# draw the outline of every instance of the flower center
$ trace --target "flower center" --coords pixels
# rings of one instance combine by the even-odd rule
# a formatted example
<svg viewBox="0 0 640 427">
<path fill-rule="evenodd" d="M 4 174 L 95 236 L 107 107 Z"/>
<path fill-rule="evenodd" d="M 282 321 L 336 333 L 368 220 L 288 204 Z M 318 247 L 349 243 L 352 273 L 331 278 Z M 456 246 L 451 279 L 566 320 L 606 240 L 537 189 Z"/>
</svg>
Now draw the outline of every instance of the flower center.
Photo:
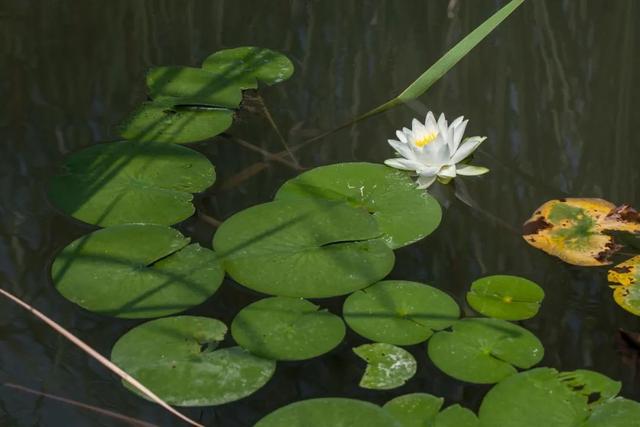
<svg viewBox="0 0 640 427">
<path fill-rule="evenodd" d="M 421 148 L 427 145 L 432 142 L 437 138 L 438 134 L 438 132 L 433 132 L 428 134 L 422 138 L 416 141 L 415 140 L 415 145 L 420 148 Z"/>
</svg>

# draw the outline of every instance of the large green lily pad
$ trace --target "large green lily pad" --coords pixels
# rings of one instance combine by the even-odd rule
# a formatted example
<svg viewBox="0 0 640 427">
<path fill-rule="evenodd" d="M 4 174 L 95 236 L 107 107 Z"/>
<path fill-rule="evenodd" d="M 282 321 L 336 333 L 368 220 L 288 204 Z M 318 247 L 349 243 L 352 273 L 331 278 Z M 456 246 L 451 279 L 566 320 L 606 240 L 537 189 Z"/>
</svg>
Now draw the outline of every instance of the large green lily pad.
<svg viewBox="0 0 640 427">
<path fill-rule="evenodd" d="M 367 362 L 367 366 L 359 385 L 363 388 L 381 390 L 391 389 L 399 387 L 415 375 L 417 368 L 417 364 L 415 359 L 410 353 L 403 349 L 390 344 L 382 343 L 374 343 L 372 344 L 365 344 L 352 349 L 358 356 Z"/>
<path fill-rule="evenodd" d="M 194 108 L 174 106 L 172 100 L 164 100 L 156 102 L 145 102 L 121 125 L 120 134 L 123 138 L 131 140 L 181 144 L 199 141 L 211 138 L 225 131 L 231 126 L 234 114 L 232 110 L 221 108 Z"/>
<path fill-rule="evenodd" d="M 236 84 L 244 89 L 256 87 L 255 79 L 271 86 L 290 78 L 294 71 L 294 66 L 286 56 L 278 52 L 264 48 L 256 47 L 240 47 L 218 51 L 211 55 L 203 62 L 202 69 L 221 75 L 227 80 Z"/>
<path fill-rule="evenodd" d="M 640 427 L 640 403 L 630 400 L 622 398 L 616 398 L 596 407 L 592 412 L 588 420 L 583 425 L 583 427 Z"/>
<path fill-rule="evenodd" d="M 415 282 L 393 280 L 379 282 L 363 290 L 355 292 L 346 299 L 343 309 L 343 315 L 349 327 L 364 337 L 374 341 L 383 342 L 398 345 L 411 345 L 425 341 L 433 334 L 434 330 L 440 330 L 446 328 L 458 319 L 460 312 L 457 303 L 447 294 L 433 287 Z"/>
<path fill-rule="evenodd" d="M 618 404 L 608 407 L 620 384 L 600 374 L 589 371 L 580 371 L 560 373 L 552 368 L 537 368 L 508 377 L 496 385 L 486 394 L 480 407 L 479 414 L 482 426 L 521 427 L 537 427 L 541 426 L 554 427 L 598 426 L 619 427 L 615 423 L 617 410 L 626 408 L 615 408 Z M 589 404 L 594 395 L 601 399 L 595 403 Z M 588 418 L 593 407 L 593 420 Z M 635 425 L 631 424 L 619 424 L 620 427 Z M 637 414 L 637 407 L 631 410 Z"/>
<path fill-rule="evenodd" d="M 194 244 L 189 245 L 189 239 L 170 227 L 155 225 L 129 224 L 102 229 L 79 238 L 66 247 L 56 256 L 51 272 L 54 284 L 59 292 L 68 299 L 86 309 L 102 314 L 125 318 L 146 318 L 164 316 L 180 312 L 205 301 L 219 288 L 224 276 L 223 270 L 214 252 Z"/>
<path fill-rule="evenodd" d="M 126 141 L 94 145 L 72 155 L 66 160 L 63 173 L 54 177 L 50 190 L 50 198 L 56 206 L 66 213 L 84 222 L 101 226 L 129 223 L 152 223 L 170 225 L 182 221 L 193 214 L 192 193 L 201 192 L 215 182 L 214 167 L 204 155 L 185 147 L 159 143 L 140 143 Z"/>
<path fill-rule="evenodd" d="M 453 324 L 452 331 L 443 331 L 436 333 L 428 342 L 428 355 L 436 366 L 448 375 L 460 380 L 475 383 L 495 383 L 517 372 L 516 367 L 526 369 L 536 364 L 542 359 L 544 352 L 542 344 L 532 333 L 517 325 L 498 319 L 476 318 L 467 318 Z"/>
<path fill-rule="evenodd" d="M 257 205 L 235 214 L 221 225 L 214 236 L 213 246 L 222 258 L 226 270 L 235 281 L 251 289 L 271 295 L 312 298 L 330 297 L 346 294 L 365 287 L 385 276 L 393 268 L 394 258 L 392 250 L 379 238 L 380 232 L 374 219 L 364 211 L 350 207 L 343 203 L 316 201 L 278 201 Z"/>
<path fill-rule="evenodd" d="M 286 297 L 273 297 L 260 300 L 242 309 L 234 319 L 231 328 L 234 339 L 239 345 L 257 355 L 266 358 L 277 360 L 301 360 L 316 357 L 330 351 L 341 342 L 345 334 L 345 327 L 343 321 L 337 316 L 306 300 Z"/>
<path fill-rule="evenodd" d="M 146 386 L 169 404 L 181 406 L 204 406 L 219 405 L 241 399 L 253 393 L 264 385 L 272 376 L 275 370 L 275 362 L 255 356 L 240 347 L 233 347 L 216 350 L 217 343 L 223 339 L 227 329 L 222 322 L 210 318 L 191 316 L 176 316 L 151 321 L 136 327 L 125 334 L 114 345 L 111 356 L 113 362 Z"/>
<path fill-rule="evenodd" d="M 470 291 L 466 294 L 467 301 L 472 308 L 485 316 L 507 320 L 521 320 L 528 319 L 536 315 L 544 298 L 544 290 L 535 283 L 522 277 L 507 275 L 494 275 L 481 278 L 473 282 Z"/>
<path fill-rule="evenodd" d="M 439 225 L 441 218 L 441 210 L 438 202 L 425 191 L 417 189 L 414 183 L 406 173 L 379 164 L 363 163 L 340 163 L 310 170 L 286 182 L 276 194 L 276 200 L 307 199 L 318 199 L 341 200 L 370 213 L 377 221 L 387 243 L 392 249 L 408 245 L 421 239 L 432 233 Z"/>
<path fill-rule="evenodd" d="M 383 408 L 390 413 L 401 423 L 402 427 L 431 427 L 436 416 L 439 412 L 444 402 L 443 398 L 438 397 L 425 393 L 412 393 L 396 397 L 384 404 Z"/>
<path fill-rule="evenodd" d="M 343 398 L 318 398 L 293 403 L 278 409 L 260 420 L 254 427 L 380 427 L 403 427 L 394 417 L 380 407 L 371 403 L 359 400 Z"/>
<path fill-rule="evenodd" d="M 242 89 L 237 83 L 229 81 L 222 74 L 209 72 L 199 68 L 172 66 L 153 67 L 147 74 L 146 79 L 150 97 L 156 101 L 165 100 L 175 105 L 182 104 L 232 108 L 237 108 L 242 100 Z"/>
</svg>

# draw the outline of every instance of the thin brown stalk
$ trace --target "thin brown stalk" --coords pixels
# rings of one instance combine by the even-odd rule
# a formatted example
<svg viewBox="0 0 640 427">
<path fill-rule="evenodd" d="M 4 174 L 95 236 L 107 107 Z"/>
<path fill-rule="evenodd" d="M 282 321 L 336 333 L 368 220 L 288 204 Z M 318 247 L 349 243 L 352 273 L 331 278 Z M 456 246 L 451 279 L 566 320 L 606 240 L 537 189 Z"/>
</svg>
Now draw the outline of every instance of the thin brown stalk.
<svg viewBox="0 0 640 427">
<path fill-rule="evenodd" d="M 32 389 L 21 385 L 10 383 L 2 383 L 2 385 L 8 388 L 35 395 L 44 397 L 53 400 L 61 402 L 107 416 L 130 424 L 135 426 L 152 427 L 158 427 L 158 425 L 121 414 L 117 412 L 105 409 L 67 398 Z"/>
<path fill-rule="evenodd" d="M 156 403 L 177 417 L 193 426 L 200 427 L 204 427 L 203 425 L 189 418 L 176 410 L 159 397 L 145 386 L 95 350 L 76 336 L 41 312 L 4 289 L 0 288 L 0 294 L 17 304 L 44 322 L 57 332 L 63 336 L 92 357 L 108 369 L 130 384 L 144 395 L 150 400 Z"/>
<path fill-rule="evenodd" d="M 222 223 L 222 221 L 218 220 L 218 219 L 199 211 L 197 213 L 198 218 L 212 226 L 216 228 L 218 228 Z"/>
<path fill-rule="evenodd" d="M 257 97 L 262 108 L 263 114 L 272 127 L 276 133 L 279 139 L 285 150 L 296 166 L 299 167 L 300 165 L 297 159 L 289 147 L 279 128 L 275 122 L 263 98 L 262 98 L 259 93 Z"/>
<path fill-rule="evenodd" d="M 239 172 L 222 183 L 217 189 L 220 191 L 224 191 L 235 188 L 243 182 L 250 178 L 259 173 L 268 167 L 268 165 L 265 161 L 255 163 Z"/>
<path fill-rule="evenodd" d="M 296 162 L 295 164 L 285 159 L 285 158 L 291 150 L 284 150 L 278 153 L 279 154 L 274 154 L 251 143 L 242 139 L 234 137 L 232 140 L 244 147 L 251 150 L 259 153 L 263 155 L 265 159 L 281 163 L 295 170 L 302 170 L 303 168 Z"/>
</svg>

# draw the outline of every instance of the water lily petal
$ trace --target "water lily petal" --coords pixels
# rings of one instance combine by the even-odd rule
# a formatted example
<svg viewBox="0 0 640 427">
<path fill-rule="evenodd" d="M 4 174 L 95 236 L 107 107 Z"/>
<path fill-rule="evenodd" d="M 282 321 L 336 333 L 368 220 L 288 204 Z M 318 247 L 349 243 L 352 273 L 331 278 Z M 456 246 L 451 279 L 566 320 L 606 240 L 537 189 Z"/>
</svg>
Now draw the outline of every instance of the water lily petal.
<svg viewBox="0 0 640 427">
<path fill-rule="evenodd" d="M 443 140 L 441 140 L 441 143 L 434 152 L 433 156 L 431 160 L 431 165 L 442 165 L 450 163 L 451 154 L 449 149 L 449 145 Z"/>
<path fill-rule="evenodd" d="M 456 166 L 454 165 L 446 165 L 442 167 L 438 173 L 438 176 L 446 178 L 455 178 L 456 176 Z"/>
<path fill-rule="evenodd" d="M 416 157 L 414 153 L 411 149 L 408 144 L 400 142 L 395 140 L 389 139 L 388 142 L 391 146 L 399 155 L 403 157 L 414 161 Z"/>
<path fill-rule="evenodd" d="M 423 167 L 420 163 L 410 160 L 402 158 L 395 158 L 393 159 L 388 159 L 384 161 L 386 165 L 397 169 L 411 171 L 416 171 Z"/>
<path fill-rule="evenodd" d="M 454 153 L 456 152 L 459 146 L 465 131 L 466 127 L 468 123 L 468 120 L 463 120 L 453 128 L 453 134 L 451 152 Z"/>
<path fill-rule="evenodd" d="M 425 189 L 432 185 L 436 178 L 436 175 L 430 176 L 422 176 L 422 175 L 418 177 L 417 182 L 418 186 L 416 187 L 420 189 Z"/>
<path fill-rule="evenodd" d="M 464 176 L 475 176 L 484 174 L 490 171 L 486 167 L 471 165 L 463 165 L 457 167 L 457 174 Z"/>
<path fill-rule="evenodd" d="M 425 129 L 426 127 L 428 133 L 437 132 L 438 130 L 437 124 L 434 116 L 432 112 L 430 110 L 427 114 L 425 121 Z"/>
<path fill-rule="evenodd" d="M 464 116 L 459 116 L 451 123 L 449 127 L 451 128 L 455 128 L 456 127 L 464 120 Z"/>
<path fill-rule="evenodd" d="M 440 166 L 449 162 L 449 156 L 448 147 L 440 134 L 432 142 L 421 148 L 416 148 L 415 150 L 417 158 L 420 162 L 426 165 Z"/>
<path fill-rule="evenodd" d="M 427 177 L 431 177 L 437 175 L 437 174 L 441 168 L 441 166 L 424 166 L 422 167 L 416 171 L 420 176 Z"/>
<path fill-rule="evenodd" d="M 396 130 L 396 135 L 399 141 L 406 144 L 408 142 L 407 135 L 403 132 L 399 130 L 397 132 Z"/>
<path fill-rule="evenodd" d="M 443 131 L 447 129 L 448 125 L 447 121 L 445 117 L 444 113 L 441 113 L 438 119 L 438 123 L 437 123 L 439 131 L 443 132 Z"/>
<path fill-rule="evenodd" d="M 428 133 L 426 128 L 421 122 L 414 118 L 412 122 L 412 132 L 409 138 L 409 142 L 415 144 L 415 142 L 422 139 L 426 137 Z"/>
<path fill-rule="evenodd" d="M 459 162 L 463 160 L 469 156 L 472 152 L 476 150 L 479 145 L 487 138 L 485 137 L 476 137 L 478 136 L 468 138 L 462 143 L 458 149 L 451 158 L 451 163 L 454 164 Z"/>
</svg>

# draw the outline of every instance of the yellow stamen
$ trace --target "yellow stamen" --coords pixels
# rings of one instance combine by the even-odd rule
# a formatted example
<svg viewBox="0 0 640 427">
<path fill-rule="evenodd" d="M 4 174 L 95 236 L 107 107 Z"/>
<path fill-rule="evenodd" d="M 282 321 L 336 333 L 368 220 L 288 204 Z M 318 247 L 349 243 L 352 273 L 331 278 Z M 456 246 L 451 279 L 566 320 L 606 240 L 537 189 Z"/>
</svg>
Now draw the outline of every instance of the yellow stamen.
<svg viewBox="0 0 640 427">
<path fill-rule="evenodd" d="M 438 132 L 433 132 L 428 134 L 424 137 L 423 138 L 416 141 L 415 144 L 417 147 L 421 148 L 432 142 L 437 138 L 438 134 Z"/>
</svg>

